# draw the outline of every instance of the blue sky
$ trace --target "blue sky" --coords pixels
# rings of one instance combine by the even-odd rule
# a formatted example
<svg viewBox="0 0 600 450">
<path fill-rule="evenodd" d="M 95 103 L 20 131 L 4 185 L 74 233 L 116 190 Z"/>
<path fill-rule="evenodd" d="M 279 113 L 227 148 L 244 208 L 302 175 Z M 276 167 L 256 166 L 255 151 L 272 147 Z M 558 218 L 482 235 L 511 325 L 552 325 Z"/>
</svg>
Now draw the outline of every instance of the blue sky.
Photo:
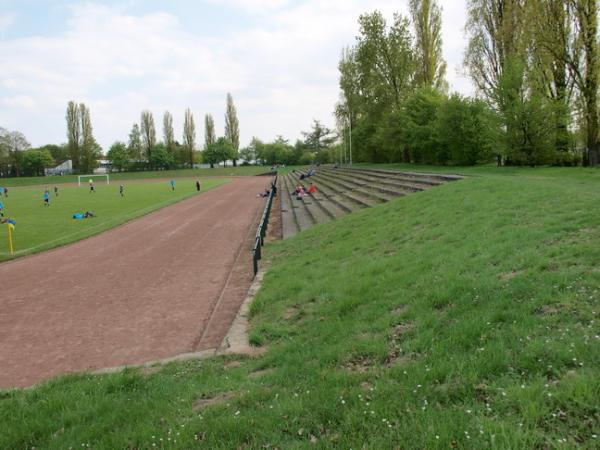
<svg viewBox="0 0 600 450">
<path fill-rule="evenodd" d="M 339 95 L 337 65 L 341 48 L 354 42 L 359 14 L 378 9 L 391 19 L 393 12 L 407 13 L 407 0 L 134 0 L 112 1 L 34 0 L 0 1 L 0 56 L 4 64 L 0 76 L 0 127 L 23 132 L 33 145 L 65 142 L 65 108 L 69 100 L 84 102 L 90 107 L 95 136 L 104 149 L 117 140 L 126 140 L 129 130 L 144 108 L 153 112 L 160 136 L 163 111 L 168 110 L 174 115 L 176 135 L 180 135 L 184 109 L 190 107 L 197 123 L 197 142 L 202 143 L 203 114 L 210 113 L 215 117 L 218 131 L 222 132 L 226 93 L 232 92 L 240 119 L 242 146 L 255 136 L 268 141 L 280 134 L 293 140 L 309 127 L 314 117 L 333 127 L 332 111 Z M 466 44 L 463 31 L 465 14 L 464 0 L 440 1 L 444 9 L 444 52 L 449 65 L 448 78 L 452 90 L 471 94 L 471 84 L 461 72 L 462 53 Z"/>
</svg>

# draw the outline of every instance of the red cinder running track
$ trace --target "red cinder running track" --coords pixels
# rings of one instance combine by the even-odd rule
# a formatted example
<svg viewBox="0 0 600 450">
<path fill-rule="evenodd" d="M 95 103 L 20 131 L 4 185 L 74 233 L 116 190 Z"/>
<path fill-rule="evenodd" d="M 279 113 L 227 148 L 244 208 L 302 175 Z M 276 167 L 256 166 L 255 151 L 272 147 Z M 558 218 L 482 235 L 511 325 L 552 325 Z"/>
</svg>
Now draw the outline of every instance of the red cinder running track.
<svg viewBox="0 0 600 450">
<path fill-rule="evenodd" d="M 140 363 L 210 348 L 222 339 L 235 315 L 235 307 L 228 303 L 226 313 L 212 314 L 231 272 L 238 253 L 245 250 L 245 241 L 264 204 L 264 199 L 255 197 L 271 180 L 265 177 L 234 178 L 229 183 L 173 205 L 109 231 L 77 243 L 0 265 L 0 388 L 27 386 L 60 374 Z M 239 305 L 243 299 L 244 287 L 237 287 Z M 249 251 L 246 259 L 250 271 L 251 257 Z"/>
</svg>

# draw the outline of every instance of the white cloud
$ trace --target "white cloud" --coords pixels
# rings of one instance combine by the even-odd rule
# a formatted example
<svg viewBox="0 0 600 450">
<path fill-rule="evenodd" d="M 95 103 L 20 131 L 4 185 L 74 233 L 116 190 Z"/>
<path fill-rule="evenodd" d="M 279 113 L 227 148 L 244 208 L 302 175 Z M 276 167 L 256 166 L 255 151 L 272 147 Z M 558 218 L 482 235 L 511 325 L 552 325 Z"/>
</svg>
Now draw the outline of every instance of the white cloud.
<svg viewBox="0 0 600 450">
<path fill-rule="evenodd" d="M 1 101 L 3 105 L 10 108 L 23 109 L 30 109 L 35 107 L 36 105 L 35 101 L 32 97 L 24 95 L 17 95 L 19 96 L 7 97 L 2 99 Z"/>
<path fill-rule="evenodd" d="M 69 100 L 83 101 L 90 106 L 96 137 L 104 148 L 117 139 L 125 140 L 133 122 L 137 120 L 142 109 L 151 109 L 154 113 L 159 135 L 163 111 L 173 112 L 177 134 L 181 134 L 182 113 L 188 105 L 196 115 L 198 142 L 202 141 L 202 122 L 205 112 L 215 115 L 218 131 L 222 132 L 226 92 L 232 92 L 240 117 L 242 145 L 254 135 L 270 140 L 279 133 L 294 140 L 316 117 L 333 126 L 332 112 L 339 95 L 337 64 L 342 47 L 353 44 L 358 31 L 357 20 L 359 14 L 378 9 L 391 19 L 393 11 L 407 12 L 407 0 L 305 0 L 298 2 L 283 0 L 209 0 L 215 3 L 268 14 L 268 27 L 259 28 L 240 25 L 235 33 L 223 39 L 185 30 L 178 17 L 165 12 L 137 15 L 118 9 L 91 3 L 73 6 L 64 33 L 49 37 L 32 37 L 0 41 L 0 59 L 8 62 L 0 73 L 0 101 L 6 108 L 0 109 L 0 126 L 23 131 L 34 145 L 64 141 L 64 111 Z M 470 88 L 469 81 L 455 74 L 462 61 L 464 12 L 464 2 L 447 1 L 444 12 L 444 35 L 449 81 L 454 88 L 466 93 Z"/>
<path fill-rule="evenodd" d="M 12 13 L 8 12 L 10 13 L 0 13 L 0 32 L 3 32 L 9 29 L 15 22 L 17 17 L 17 13 Z"/>
<path fill-rule="evenodd" d="M 211 4 L 221 5 L 236 9 L 240 9 L 252 13 L 263 13 L 286 6 L 291 2 L 288 0 L 208 0 Z"/>
</svg>

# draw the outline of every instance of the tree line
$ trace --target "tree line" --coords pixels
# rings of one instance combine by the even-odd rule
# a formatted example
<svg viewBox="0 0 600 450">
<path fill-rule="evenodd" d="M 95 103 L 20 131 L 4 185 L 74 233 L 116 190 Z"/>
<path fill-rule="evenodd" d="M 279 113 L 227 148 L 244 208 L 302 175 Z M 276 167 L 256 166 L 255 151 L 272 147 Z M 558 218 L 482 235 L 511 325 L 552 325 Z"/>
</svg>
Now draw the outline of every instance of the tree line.
<svg viewBox="0 0 600 450">
<path fill-rule="evenodd" d="M 355 159 L 361 161 L 465 165 L 495 161 L 509 165 L 558 165 L 595 164 L 599 163 L 598 114 L 598 86 L 599 68 L 598 53 L 597 0 L 467 0 L 468 18 L 466 29 L 469 39 L 464 64 L 477 89 L 477 97 L 449 94 L 445 76 L 446 65 L 442 53 L 442 25 L 441 10 L 436 0 L 410 0 L 409 17 L 396 13 L 389 25 L 379 11 L 359 16 L 360 31 L 355 44 L 343 50 L 339 63 L 341 96 L 335 111 L 340 135 L 345 142 L 352 138 Z"/>
<path fill-rule="evenodd" d="M 107 154 L 107 158 L 114 170 L 139 170 L 166 169 L 178 167 L 193 167 L 196 163 L 204 162 L 210 164 L 212 168 L 215 163 L 231 161 L 235 167 L 239 158 L 239 121 L 234 103 L 231 95 L 227 93 L 224 136 L 217 139 L 215 130 L 214 119 L 211 114 L 206 114 L 204 120 L 204 144 L 201 151 L 197 147 L 196 127 L 193 114 L 189 108 L 185 111 L 184 117 L 182 141 L 175 140 L 172 115 L 168 110 L 163 114 L 162 127 L 162 141 L 158 140 L 154 118 L 152 112 L 146 110 L 142 112 L 139 123 L 134 123 L 129 134 L 128 143 L 118 141 L 113 144 Z"/>
<path fill-rule="evenodd" d="M 53 145 L 49 145 L 38 148 L 33 148 L 25 136 L 20 131 L 11 131 L 4 128 L 0 127 L 0 177 L 7 177 L 30 176 L 44 175 L 44 169 L 51 166 L 57 158 L 60 159 L 65 150 L 64 146 Z"/>
</svg>

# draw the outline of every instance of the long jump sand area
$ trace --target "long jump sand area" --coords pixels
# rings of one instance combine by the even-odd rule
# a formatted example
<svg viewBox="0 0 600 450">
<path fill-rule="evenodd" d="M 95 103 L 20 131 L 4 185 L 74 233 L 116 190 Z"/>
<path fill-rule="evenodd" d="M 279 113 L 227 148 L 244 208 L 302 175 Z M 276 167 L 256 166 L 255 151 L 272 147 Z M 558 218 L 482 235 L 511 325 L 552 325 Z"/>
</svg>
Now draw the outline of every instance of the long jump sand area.
<svg viewBox="0 0 600 450">
<path fill-rule="evenodd" d="M 233 178 L 229 183 L 178 203 L 91 238 L 47 252 L 0 264 L 0 388 L 27 386 L 56 375 L 115 366 L 136 364 L 209 348 L 223 337 L 235 315 L 235 309 L 229 305 L 229 311 L 212 314 L 227 282 L 241 278 L 230 276 L 236 257 L 240 253 L 264 203 L 256 194 L 267 186 L 270 179 L 266 177 Z M 244 286 L 238 286 L 235 290 L 242 303 Z M 252 265 L 249 253 L 246 260 Z"/>
</svg>

